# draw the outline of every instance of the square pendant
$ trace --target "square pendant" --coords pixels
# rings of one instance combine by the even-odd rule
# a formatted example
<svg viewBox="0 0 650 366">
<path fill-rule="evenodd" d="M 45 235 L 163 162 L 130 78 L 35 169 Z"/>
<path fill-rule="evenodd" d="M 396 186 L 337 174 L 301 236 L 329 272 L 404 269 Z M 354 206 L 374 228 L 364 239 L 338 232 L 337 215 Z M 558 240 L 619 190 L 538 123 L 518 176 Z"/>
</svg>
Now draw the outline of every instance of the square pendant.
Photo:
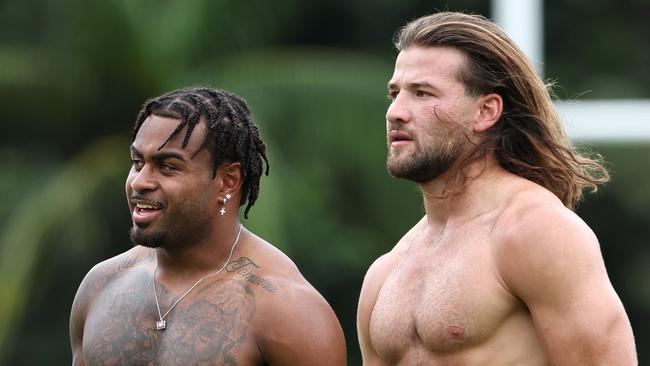
<svg viewBox="0 0 650 366">
<path fill-rule="evenodd" d="M 160 320 L 156 322 L 156 329 L 159 330 L 164 330 L 166 327 L 166 321 L 164 320 Z"/>
</svg>

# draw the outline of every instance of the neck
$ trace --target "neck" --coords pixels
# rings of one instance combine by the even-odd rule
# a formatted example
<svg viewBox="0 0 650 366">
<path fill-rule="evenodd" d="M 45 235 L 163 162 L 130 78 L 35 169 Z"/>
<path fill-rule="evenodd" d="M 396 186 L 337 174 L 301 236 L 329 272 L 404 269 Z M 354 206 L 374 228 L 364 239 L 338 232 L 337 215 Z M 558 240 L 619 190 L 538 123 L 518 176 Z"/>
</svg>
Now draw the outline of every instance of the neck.
<svg viewBox="0 0 650 366">
<path fill-rule="evenodd" d="M 463 171 L 467 178 L 460 186 L 452 175 L 451 170 L 439 177 L 428 182 L 420 184 L 427 221 L 430 226 L 444 227 L 451 221 L 464 219 L 479 214 L 481 210 L 485 210 L 493 207 L 491 200 L 494 192 L 487 192 L 496 188 L 492 182 L 498 177 L 503 170 L 491 155 L 470 163 Z"/>
<path fill-rule="evenodd" d="M 216 227 L 210 234 L 205 242 L 189 245 L 185 248 L 180 249 L 156 248 L 157 270 L 158 276 L 161 280 L 165 280 L 182 283 L 187 281 L 191 281 L 206 274 L 217 270 L 223 266 L 230 256 L 231 250 L 234 254 L 237 248 L 241 245 L 246 230 L 240 224 L 237 217 L 225 223 Z"/>
</svg>

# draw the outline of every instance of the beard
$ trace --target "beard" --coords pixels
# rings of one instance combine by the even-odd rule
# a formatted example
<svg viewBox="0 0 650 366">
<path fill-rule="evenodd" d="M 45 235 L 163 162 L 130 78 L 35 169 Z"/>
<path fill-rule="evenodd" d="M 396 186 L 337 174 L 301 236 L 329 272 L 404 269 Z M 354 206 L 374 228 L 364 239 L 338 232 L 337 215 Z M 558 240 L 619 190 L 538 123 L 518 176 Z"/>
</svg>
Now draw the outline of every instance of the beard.
<svg viewBox="0 0 650 366">
<path fill-rule="evenodd" d="M 167 240 L 167 233 L 160 231 L 147 231 L 146 228 L 142 228 L 136 225 L 135 225 L 130 228 L 129 233 L 131 241 L 134 245 L 139 245 L 147 247 L 152 248 L 164 247 Z"/>
<path fill-rule="evenodd" d="M 409 180 L 419 183 L 425 183 L 439 177 L 448 171 L 460 157 L 462 153 L 467 140 L 464 134 L 457 129 L 451 129 L 446 135 L 436 138 L 431 138 L 426 145 L 420 148 L 411 155 L 401 159 L 397 156 L 398 154 L 389 149 L 387 160 L 387 169 L 392 176 Z"/>
<path fill-rule="evenodd" d="M 130 230 L 130 239 L 134 245 L 140 245 L 151 248 L 179 249 L 188 248 L 210 235 L 210 231 L 212 228 L 212 220 L 214 213 L 210 208 L 206 197 L 196 197 L 193 199 L 185 199 L 176 203 L 175 207 L 166 206 L 163 213 L 156 221 L 144 226 L 133 225 Z"/>
</svg>

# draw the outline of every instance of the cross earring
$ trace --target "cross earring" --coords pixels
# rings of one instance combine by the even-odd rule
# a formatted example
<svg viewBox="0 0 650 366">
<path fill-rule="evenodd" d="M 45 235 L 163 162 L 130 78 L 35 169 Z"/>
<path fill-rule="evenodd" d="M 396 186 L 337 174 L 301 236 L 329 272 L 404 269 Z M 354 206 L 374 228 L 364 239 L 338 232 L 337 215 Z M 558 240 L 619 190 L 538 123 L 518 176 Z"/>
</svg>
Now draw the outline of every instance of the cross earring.
<svg viewBox="0 0 650 366">
<path fill-rule="evenodd" d="M 222 216 L 225 215 L 226 211 L 225 205 L 227 202 L 231 197 L 231 196 L 228 192 L 228 195 L 227 193 L 224 199 L 223 197 L 222 206 L 219 211 Z"/>
</svg>

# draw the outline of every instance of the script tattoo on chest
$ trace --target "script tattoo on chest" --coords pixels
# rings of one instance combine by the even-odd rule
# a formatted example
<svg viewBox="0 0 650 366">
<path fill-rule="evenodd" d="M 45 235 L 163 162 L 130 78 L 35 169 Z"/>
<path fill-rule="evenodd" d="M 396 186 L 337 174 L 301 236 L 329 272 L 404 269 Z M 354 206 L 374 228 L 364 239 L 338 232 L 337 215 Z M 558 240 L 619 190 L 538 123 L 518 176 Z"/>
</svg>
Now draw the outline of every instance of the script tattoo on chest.
<svg viewBox="0 0 650 366">
<path fill-rule="evenodd" d="M 229 262 L 226 268 L 226 272 L 233 272 L 238 274 L 244 278 L 248 282 L 257 285 L 266 290 L 270 292 L 276 292 L 278 289 L 274 284 L 260 275 L 255 273 L 254 270 L 262 268 L 255 263 L 248 257 L 242 256 L 236 260 Z"/>
</svg>

